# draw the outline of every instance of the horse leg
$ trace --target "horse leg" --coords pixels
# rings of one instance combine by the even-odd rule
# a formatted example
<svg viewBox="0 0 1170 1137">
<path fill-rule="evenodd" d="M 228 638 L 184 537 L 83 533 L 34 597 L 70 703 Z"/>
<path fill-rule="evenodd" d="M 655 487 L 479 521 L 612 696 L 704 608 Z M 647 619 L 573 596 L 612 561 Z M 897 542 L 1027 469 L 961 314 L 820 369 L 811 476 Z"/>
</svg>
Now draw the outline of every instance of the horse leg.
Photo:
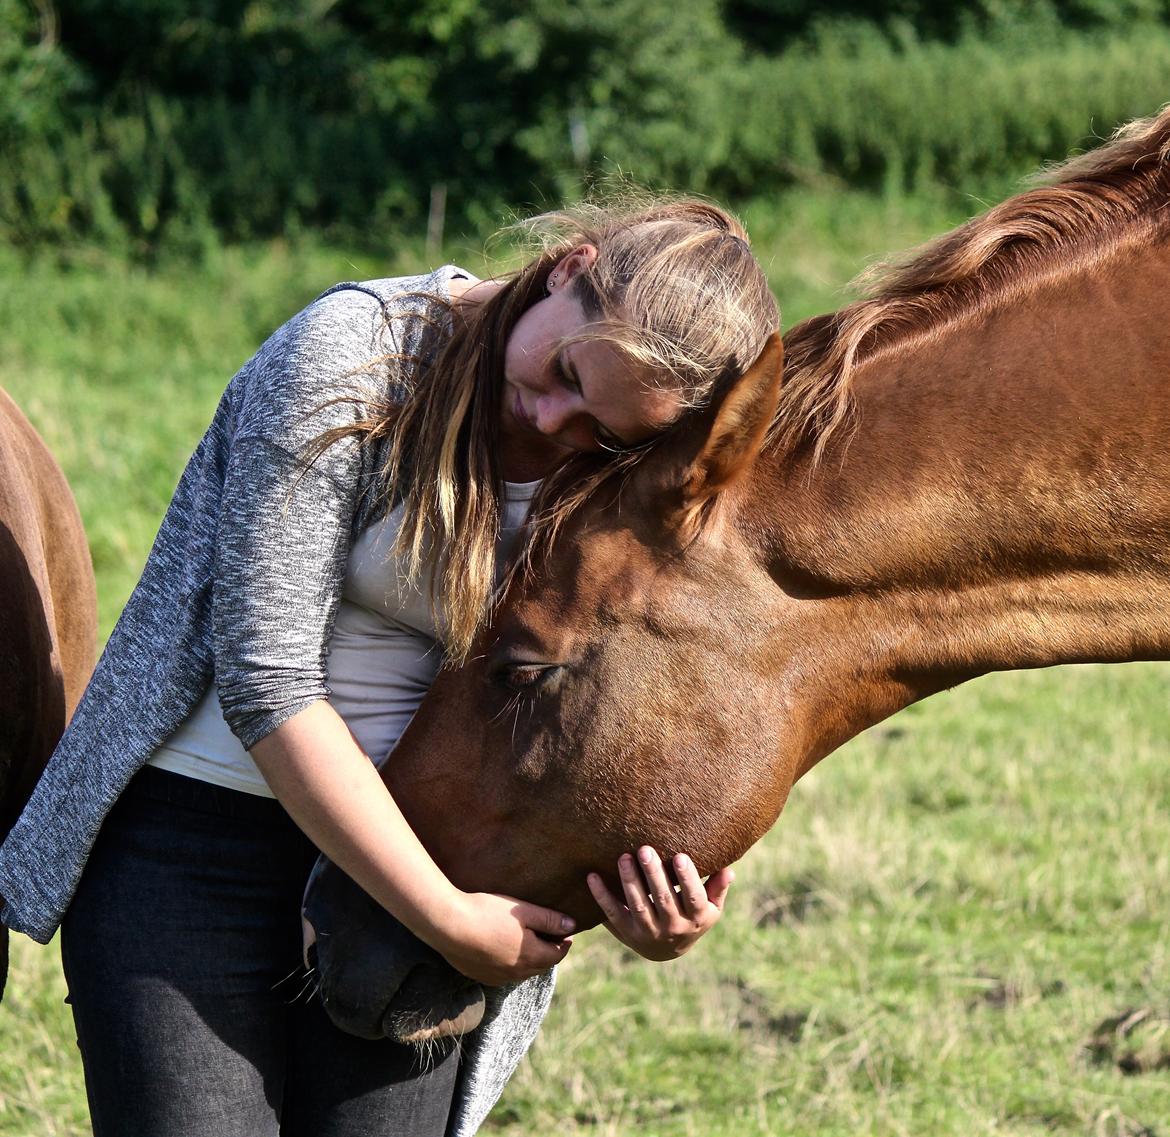
<svg viewBox="0 0 1170 1137">
<path fill-rule="evenodd" d="M 7 836 L 32 792 L 92 672 L 96 646 L 96 593 L 92 564 L 81 519 L 65 477 L 30 423 L 4 392 L 0 394 L 0 568 L 0 842 Z M 6 977 L 8 957 L 7 932 L 0 930 L 0 998 Z"/>
</svg>

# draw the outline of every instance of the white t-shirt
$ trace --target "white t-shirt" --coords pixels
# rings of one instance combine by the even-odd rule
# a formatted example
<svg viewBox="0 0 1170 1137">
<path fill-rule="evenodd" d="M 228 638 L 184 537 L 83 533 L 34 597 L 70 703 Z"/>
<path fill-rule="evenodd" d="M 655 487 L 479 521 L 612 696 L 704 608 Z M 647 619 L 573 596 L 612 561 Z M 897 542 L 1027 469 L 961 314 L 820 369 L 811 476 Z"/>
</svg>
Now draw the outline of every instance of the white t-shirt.
<svg viewBox="0 0 1170 1137">
<path fill-rule="evenodd" d="M 361 533 L 350 550 L 340 604 L 328 648 L 327 677 L 331 702 L 365 752 L 378 763 L 391 751 L 434 679 L 442 661 L 428 587 L 412 588 L 392 550 L 401 523 L 402 505 Z M 274 796 L 251 758 L 224 721 L 214 682 L 183 724 L 148 760 L 151 765 L 226 787 L 266 797 Z M 497 548 L 497 566 L 503 567 L 540 482 L 505 483 L 501 533 Z"/>
</svg>

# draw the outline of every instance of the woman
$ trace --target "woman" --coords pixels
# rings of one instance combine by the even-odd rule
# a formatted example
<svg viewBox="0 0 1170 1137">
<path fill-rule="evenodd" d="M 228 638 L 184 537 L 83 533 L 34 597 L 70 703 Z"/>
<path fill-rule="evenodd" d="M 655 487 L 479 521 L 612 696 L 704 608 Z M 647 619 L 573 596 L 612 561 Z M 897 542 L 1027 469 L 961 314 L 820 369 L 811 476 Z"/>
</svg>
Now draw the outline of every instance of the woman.
<svg viewBox="0 0 1170 1137">
<path fill-rule="evenodd" d="M 536 481 L 581 452 L 624 462 L 710 393 L 720 377 L 751 364 L 778 320 L 774 303 L 739 225 L 712 205 L 682 202 L 543 219 L 559 233 L 551 247 L 507 282 L 478 282 L 451 266 L 417 278 L 337 286 L 277 331 L 233 380 L 178 486 L 143 574 L 44 778 L 0 853 L 4 922 L 44 942 L 64 917 L 62 947 L 96 1135 L 437 1134 L 472 1132 L 524 1045 L 473 1050 L 458 1084 L 455 1052 L 420 1070 L 409 1049 L 347 1037 L 279 982 L 297 969 L 299 894 L 318 847 L 460 971 L 487 984 L 512 984 L 546 972 L 568 951 L 571 926 L 560 914 L 499 896 L 462 893 L 444 877 L 404 820 L 368 758 L 386 754 L 440 666 L 436 639 L 451 659 L 464 658 L 489 611 L 498 563 L 520 526 Z M 679 898 L 655 907 L 649 895 L 673 895 L 666 866 L 647 848 L 621 860 L 622 900 L 590 878 L 611 931 L 650 959 L 677 956 L 717 920 L 731 873 L 716 873 L 704 886 L 685 857 L 672 866 Z M 522 983 L 514 993 L 514 1039 L 527 1040 L 545 1002 Z"/>
</svg>

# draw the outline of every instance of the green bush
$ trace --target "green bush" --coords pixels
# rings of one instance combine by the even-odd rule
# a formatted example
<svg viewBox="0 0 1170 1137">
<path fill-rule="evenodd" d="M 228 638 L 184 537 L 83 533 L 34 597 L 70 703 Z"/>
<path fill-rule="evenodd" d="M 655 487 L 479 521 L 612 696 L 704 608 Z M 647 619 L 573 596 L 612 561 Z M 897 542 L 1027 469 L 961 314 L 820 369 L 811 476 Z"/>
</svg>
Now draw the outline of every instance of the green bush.
<svg viewBox="0 0 1170 1137">
<path fill-rule="evenodd" d="M 207 0 L 59 0 L 60 25 L 12 0 L 0 0 L 0 237 L 22 247 L 89 241 L 144 256 L 165 248 L 199 252 L 210 243 L 318 231 L 351 244 L 423 229 L 432 187 L 445 185 L 450 227 L 483 230 L 510 207 L 556 203 L 617 170 L 641 183 L 705 192 L 734 200 L 794 184 L 840 183 L 892 192 L 941 185 L 972 193 L 1055 159 L 1170 99 L 1170 0 L 962 0 L 953 3 L 784 0 L 534 0 L 523 8 L 504 0 L 300 0 L 224 5 Z"/>
<path fill-rule="evenodd" d="M 992 180 L 1023 175 L 1044 161 L 1058 160 L 1075 148 L 1091 146 L 1129 119 L 1153 112 L 1170 99 L 1170 31 L 1160 26 L 1122 34 L 1026 33 L 1005 42 L 967 36 L 956 45 L 910 42 L 897 46 L 881 35 L 822 34 L 816 52 L 793 50 L 776 59 L 756 59 L 735 78 L 744 91 L 737 104 L 750 109 L 741 118 L 730 165 L 720 174 L 724 192 L 744 193 L 780 178 L 812 183 L 828 175 L 853 185 L 899 191 L 939 184 L 972 191 Z"/>
</svg>

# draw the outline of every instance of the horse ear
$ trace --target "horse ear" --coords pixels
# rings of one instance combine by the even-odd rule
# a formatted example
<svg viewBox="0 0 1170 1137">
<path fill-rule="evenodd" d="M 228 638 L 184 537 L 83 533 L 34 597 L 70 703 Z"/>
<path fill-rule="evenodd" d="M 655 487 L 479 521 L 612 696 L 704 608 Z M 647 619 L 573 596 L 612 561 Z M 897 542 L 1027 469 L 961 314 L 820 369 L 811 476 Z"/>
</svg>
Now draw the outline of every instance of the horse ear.
<svg viewBox="0 0 1170 1137">
<path fill-rule="evenodd" d="M 720 492 L 735 483 L 751 466 L 759 453 L 776 412 L 783 370 L 783 351 L 780 333 L 775 331 L 767 340 L 759 358 L 745 373 L 730 383 L 705 417 L 707 428 L 698 450 L 682 473 L 680 513 L 677 519 L 684 528 L 690 528 L 704 505 Z"/>
</svg>

